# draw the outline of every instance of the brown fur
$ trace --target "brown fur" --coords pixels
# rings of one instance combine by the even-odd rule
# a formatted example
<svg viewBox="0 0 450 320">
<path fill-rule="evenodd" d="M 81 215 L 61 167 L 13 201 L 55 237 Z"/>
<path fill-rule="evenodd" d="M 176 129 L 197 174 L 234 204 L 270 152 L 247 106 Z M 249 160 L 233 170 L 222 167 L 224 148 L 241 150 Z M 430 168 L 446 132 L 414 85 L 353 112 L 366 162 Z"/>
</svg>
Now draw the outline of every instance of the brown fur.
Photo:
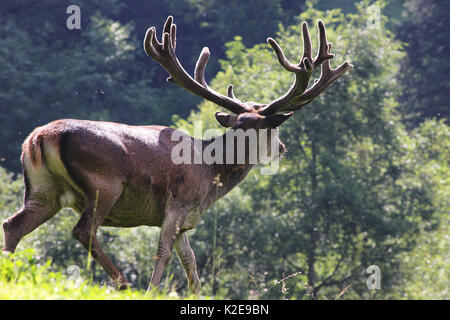
<svg viewBox="0 0 450 320">
<path fill-rule="evenodd" d="M 41 145 L 42 139 L 42 135 L 39 127 L 30 134 L 24 142 L 22 148 L 22 154 L 21 159 L 23 162 L 27 155 L 30 160 L 32 165 L 37 168 L 41 165 L 42 161 Z"/>
<path fill-rule="evenodd" d="M 51 146 L 57 154 L 59 151 L 59 140 L 60 134 L 64 128 L 64 123 L 62 120 L 58 120 L 44 126 L 38 127 L 33 130 L 25 140 L 22 146 L 22 153 L 21 158 L 22 164 L 28 156 L 33 167 L 37 169 L 41 166 L 43 159 L 42 149 L 44 146 L 44 141 L 47 146 Z"/>
</svg>

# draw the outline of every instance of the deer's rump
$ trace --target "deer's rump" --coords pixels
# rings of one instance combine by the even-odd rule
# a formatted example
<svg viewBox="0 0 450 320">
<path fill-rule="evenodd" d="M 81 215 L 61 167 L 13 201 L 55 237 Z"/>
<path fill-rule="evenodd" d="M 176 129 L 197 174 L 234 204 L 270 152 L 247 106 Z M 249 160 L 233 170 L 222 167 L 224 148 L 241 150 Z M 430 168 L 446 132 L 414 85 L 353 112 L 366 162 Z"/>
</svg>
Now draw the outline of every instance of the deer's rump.
<svg viewBox="0 0 450 320">
<path fill-rule="evenodd" d="M 71 120 L 58 120 L 35 130 L 24 143 L 22 158 L 24 172 L 28 187 L 26 193 L 32 202 L 44 197 L 46 203 L 52 203 L 56 207 L 71 207 L 81 213 L 85 206 L 86 194 L 94 194 L 103 190 L 116 190 L 117 198 L 110 212 L 103 221 L 102 225 L 122 227 L 131 227 L 141 225 L 161 226 L 163 215 L 171 197 L 190 195 L 196 197 L 194 189 L 186 193 L 182 188 L 184 180 L 189 179 L 192 174 L 187 173 L 184 166 L 175 167 L 171 160 L 171 151 L 174 144 L 169 138 L 174 129 L 156 126 L 140 127 L 106 122 Z"/>
</svg>

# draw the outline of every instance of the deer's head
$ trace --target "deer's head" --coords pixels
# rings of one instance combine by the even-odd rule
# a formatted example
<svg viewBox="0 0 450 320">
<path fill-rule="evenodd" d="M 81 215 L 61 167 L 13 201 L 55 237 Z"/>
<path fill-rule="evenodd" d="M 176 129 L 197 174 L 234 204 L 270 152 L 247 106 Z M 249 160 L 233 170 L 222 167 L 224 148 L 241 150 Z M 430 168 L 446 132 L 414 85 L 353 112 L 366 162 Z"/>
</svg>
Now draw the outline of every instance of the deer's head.
<svg viewBox="0 0 450 320">
<path fill-rule="evenodd" d="M 267 42 L 272 46 L 282 67 L 288 71 L 295 74 L 295 81 L 286 94 L 267 104 L 263 104 L 252 102 L 242 102 L 234 96 L 232 84 L 228 86 L 227 97 L 208 87 L 204 76 L 204 72 L 210 53 L 207 47 L 203 48 L 196 65 L 193 78 L 187 73 L 178 60 L 175 54 L 176 42 L 176 26 L 173 22 L 173 17 L 169 16 L 165 23 L 162 34 L 162 42 L 159 42 L 156 36 L 156 28 L 152 27 L 147 30 L 143 43 L 146 54 L 163 66 L 170 73 L 167 81 L 175 83 L 181 87 L 228 110 L 233 114 L 218 111 L 215 115 L 216 119 L 222 126 L 237 129 L 263 129 L 276 128 L 289 118 L 295 111 L 299 110 L 320 94 L 333 82 L 347 71 L 354 67 L 347 61 L 334 70 L 330 66 L 330 59 L 334 57 L 331 51 L 331 43 L 327 43 L 326 30 L 324 24 L 321 20 L 318 21 L 319 35 L 319 45 L 317 55 L 312 58 L 312 46 L 308 27 L 305 21 L 302 25 L 304 50 L 302 59 L 296 64 L 291 63 L 285 56 L 282 49 L 274 39 L 268 37 Z M 308 87 L 309 81 L 314 70 L 321 66 L 321 75 L 309 89 Z M 280 150 L 282 145 L 280 141 Z"/>
</svg>

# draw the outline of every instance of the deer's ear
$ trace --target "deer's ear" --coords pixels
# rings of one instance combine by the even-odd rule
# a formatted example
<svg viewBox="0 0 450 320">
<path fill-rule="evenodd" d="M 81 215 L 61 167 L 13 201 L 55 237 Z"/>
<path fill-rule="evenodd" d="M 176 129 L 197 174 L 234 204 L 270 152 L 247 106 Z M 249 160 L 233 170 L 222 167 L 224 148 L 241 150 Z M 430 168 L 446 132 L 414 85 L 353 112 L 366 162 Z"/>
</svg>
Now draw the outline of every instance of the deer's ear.
<svg viewBox="0 0 450 320">
<path fill-rule="evenodd" d="M 233 127 L 234 124 L 236 119 L 236 116 L 232 115 L 222 112 L 216 112 L 215 115 L 216 118 L 219 123 L 224 127 Z"/>
<path fill-rule="evenodd" d="M 291 116 L 292 116 L 293 112 L 289 112 L 291 113 L 281 114 L 275 114 L 267 116 L 264 120 L 265 124 L 265 127 L 270 128 L 275 128 L 279 126 Z"/>
</svg>

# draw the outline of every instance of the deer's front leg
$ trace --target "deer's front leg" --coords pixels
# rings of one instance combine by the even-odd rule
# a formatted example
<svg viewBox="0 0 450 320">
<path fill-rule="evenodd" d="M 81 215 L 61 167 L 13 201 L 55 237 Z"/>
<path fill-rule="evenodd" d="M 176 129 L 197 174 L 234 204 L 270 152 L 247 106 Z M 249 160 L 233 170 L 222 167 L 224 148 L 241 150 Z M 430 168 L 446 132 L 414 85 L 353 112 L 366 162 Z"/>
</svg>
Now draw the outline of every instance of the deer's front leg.
<svg viewBox="0 0 450 320">
<path fill-rule="evenodd" d="M 186 275 L 188 279 L 189 289 L 196 294 L 200 291 L 201 285 L 197 272 L 196 259 L 193 251 L 190 246 L 188 238 L 186 232 L 184 232 L 178 236 L 175 243 L 175 248 L 180 261 L 185 271 Z"/>
<path fill-rule="evenodd" d="M 164 219 L 161 229 L 156 257 L 156 261 L 149 287 L 147 291 L 151 290 L 153 287 L 157 287 L 161 280 L 164 269 L 168 262 L 170 258 L 174 244 L 186 217 L 186 213 L 178 210 L 173 211 L 169 211 Z"/>
</svg>

